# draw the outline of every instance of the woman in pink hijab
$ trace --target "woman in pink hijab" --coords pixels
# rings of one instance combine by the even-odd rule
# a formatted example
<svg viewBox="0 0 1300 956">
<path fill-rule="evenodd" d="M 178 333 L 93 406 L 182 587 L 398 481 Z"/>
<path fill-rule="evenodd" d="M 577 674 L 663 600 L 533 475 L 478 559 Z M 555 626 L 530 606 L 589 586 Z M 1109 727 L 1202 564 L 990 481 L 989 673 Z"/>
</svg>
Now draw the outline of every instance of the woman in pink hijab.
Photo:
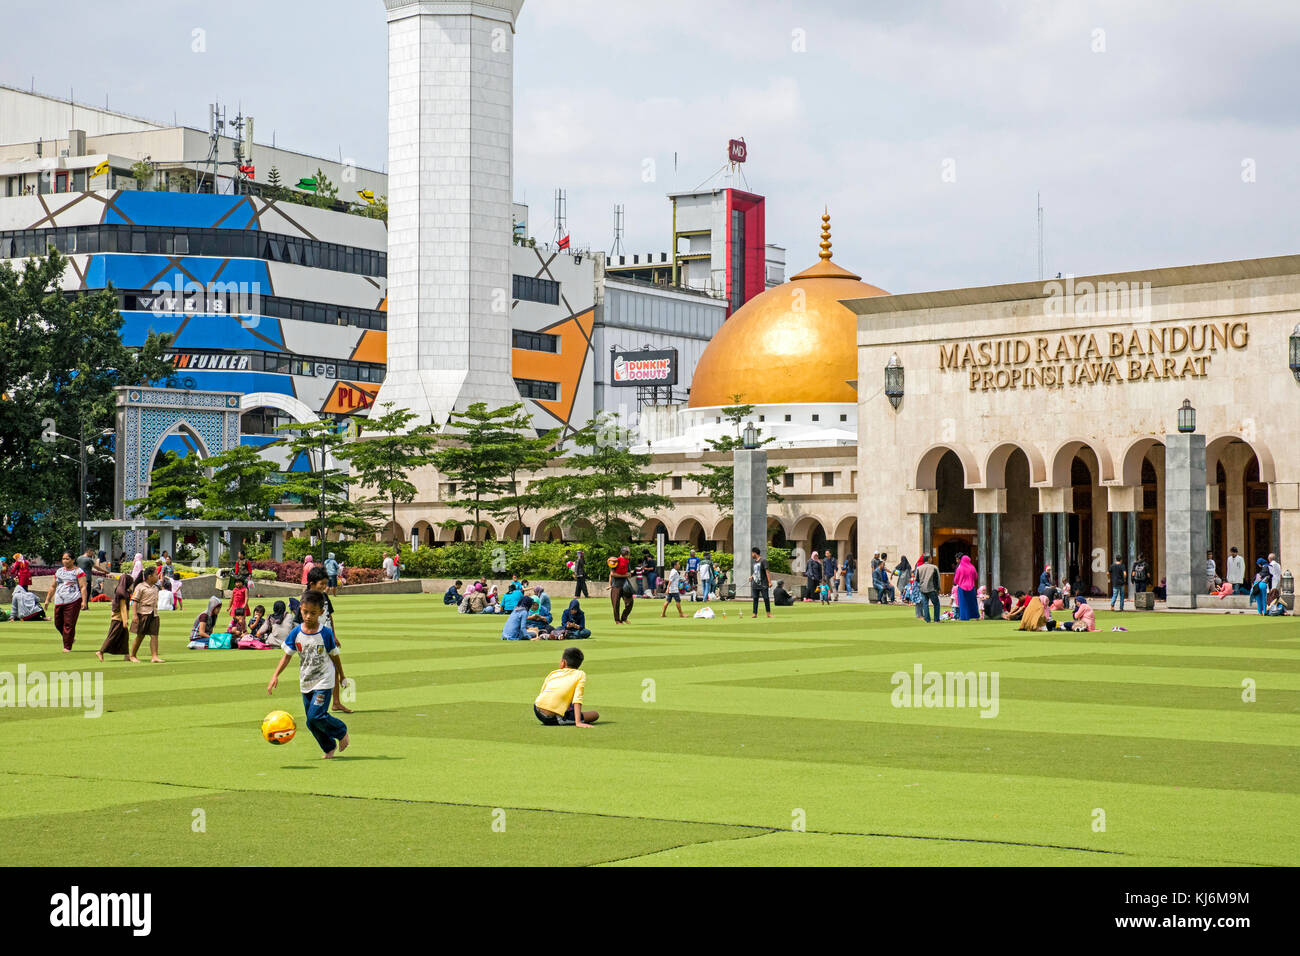
<svg viewBox="0 0 1300 956">
<path fill-rule="evenodd" d="M 307 584 L 308 575 L 314 564 L 313 556 L 310 553 L 305 556 L 302 575 L 302 583 L 305 588 Z"/>
<path fill-rule="evenodd" d="M 979 610 L 977 600 L 976 591 L 978 576 L 976 568 L 968 555 L 962 555 L 953 579 L 958 597 L 957 619 L 962 621 L 973 620 L 979 620 Z"/>
</svg>

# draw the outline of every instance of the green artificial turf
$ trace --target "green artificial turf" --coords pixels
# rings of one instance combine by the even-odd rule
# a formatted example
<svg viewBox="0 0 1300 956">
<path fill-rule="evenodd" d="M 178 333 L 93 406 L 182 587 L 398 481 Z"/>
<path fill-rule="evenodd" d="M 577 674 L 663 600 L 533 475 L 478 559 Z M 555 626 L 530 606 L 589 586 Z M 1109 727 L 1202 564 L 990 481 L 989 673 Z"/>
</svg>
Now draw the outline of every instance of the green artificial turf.
<svg viewBox="0 0 1300 956">
<path fill-rule="evenodd" d="M 63 655 L 52 624 L 0 624 L 0 672 L 99 671 L 104 675 L 104 714 L 93 720 L 70 708 L 0 708 L 0 863 L 15 865 L 294 865 L 302 860 L 293 820 L 309 815 L 330 833 L 335 864 L 635 865 L 1172 865 L 1300 863 L 1300 622 L 1249 616 L 1098 612 L 1097 634 L 1022 634 L 1004 622 L 921 624 L 908 609 L 846 604 L 779 609 L 774 620 L 739 617 L 736 603 L 717 604 L 715 620 L 658 618 L 659 604 L 639 603 L 630 625 L 614 627 L 605 600 L 585 602 L 595 638 L 585 642 L 588 705 L 603 715 L 592 730 L 542 727 L 530 704 L 565 644 L 500 642 L 501 617 L 456 615 L 435 596 L 343 597 L 335 600 L 346 669 L 356 686 L 350 750 L 326 762 L 305 726 L 294 666 L 271 699 L 264 692 L 278 651 L 185 651 L 191 612 L 163 615 L 163 666 L 93 658 L 108 624 L 106 604 L 82 614 L 75 651 Z M 922 670 L 999 673 L 998 715 L 986 719 L 976 707 L 895 708 L 891 675 Z M 269 746 L 259 735 L 260 720 L 272 709 L 287 709 L 299 720 L 299 736 L 285 747 Z M 1247 678 L 1255 684 L 1255 702 L 1241 699 Z"/>
</svg>

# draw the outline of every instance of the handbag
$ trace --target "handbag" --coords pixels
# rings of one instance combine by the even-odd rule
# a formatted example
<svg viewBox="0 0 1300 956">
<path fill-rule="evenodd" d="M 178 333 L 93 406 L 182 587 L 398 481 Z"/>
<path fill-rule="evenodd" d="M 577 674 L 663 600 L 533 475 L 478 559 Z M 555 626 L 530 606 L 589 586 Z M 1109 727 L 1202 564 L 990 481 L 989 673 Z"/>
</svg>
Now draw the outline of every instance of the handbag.
<svg viewBox="0 0 1300 956">
<path fill-rule="evenodd" d="M 621 591 L 623 596 L 630 598 L 634 596 L 634 590 L 629 578 L 624 578 Z"/>
<path fill-rule="evenodd" d="M 208 641 L 208 649 L 232 649 L 232 634 L 229 632 L 217 632 L 210 635 Z"/>
</svg>

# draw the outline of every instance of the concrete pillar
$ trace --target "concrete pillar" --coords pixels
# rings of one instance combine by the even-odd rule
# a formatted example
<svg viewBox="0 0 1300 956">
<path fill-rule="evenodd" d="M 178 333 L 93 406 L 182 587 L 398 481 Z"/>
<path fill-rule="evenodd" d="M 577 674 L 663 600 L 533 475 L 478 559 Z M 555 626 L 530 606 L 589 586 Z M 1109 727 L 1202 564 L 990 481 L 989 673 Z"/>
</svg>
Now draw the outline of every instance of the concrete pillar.
<svg viewBox="0 0 1300 956">
<path fill-rule="evenodd" d="M 921 550 L 928 556 L 933 557 L 933 547 L 932 549 L 933 535 L 932 531 L 933 523 L 933 515 L 930 513 L 921 514 Z"/>
<path fill-rule="evenodd" d="M 748 599 L 752 596 L 750 582 L 752 570 L 750 549 L 757 547 L 766 556 L 767 506 L 768 490 L 767 471 L 768 463 L 766 450 L 762 449 L 742 449 L 734 451 L 734 507 L 733 530 L 735 542 L 732 577 L 738 598 Z"/>
<path fill-rule="evenodd" d="M 213 568 L 220 567 L 222 539 L 220 529 L 213 528 L 208 530 L 208 564 Z"/>
<path fill-rule="evenodd" d="M 162 528 L 160 531 L 160 552 L 165 551 L 175 559 L 175 530 L 171 528 Z"/>
<path fill-rule="evenodd" d="M 1058 582 L 1068 582 L 1068 544 L 1067 535 L 1068 527 L 1066 514 L 1062 512 L 1056 514 L 1055 518 L 1057 530 L 1056 534 L 1057 556 L 1056 567 Z"/>
<path fill-rule="evenodd" d="M 1055 526 L 1054 517 L 1051 513 L 1042 513 L 1043 542 L 1043 556 L 1042 565 L 1051 566 L 1054 580 L 1057 570 L 1055 564 L 1055 551 L 1053 542 Z"/>
<path fill-rule="evenodd" d="M 1201 434 L 1178 434 L 1165 436 L 1165 552 L 1167 587 L 1167 605 L 1171 608 L 1195 608 L 1196 596 L 1205 592 L 1205 554 L 1206 550 L 1204 513 L 1206 475 L 1205 436 Z"/>
<path fill-rule="evenodd" d="M 114 556 L 112 550 L 112 530 L 100 530 L 98 534 L 99 540 L 99 550 L 104 551 L 110 563 Z"/>
<path fill-rule="evenodd" d="M 283 544 L 284 532 L 279 530 L 274 530 L 272 533 L 271 552 L 272 550 L 272 560 L 279 562 L 283 560 Z"/>
<path fill-rule="evenodd" d="M 988 580 L 987 558 L 988 552 L 988 516 L 984 513 L 976 513 L 977 525 L 977 551 L 979 558 L 977 568 L 979 587 L 986 587 Z"/>
<path fill-rule="evenodd" d="M 1001 531 L 1001 514 L 995 512 L 990 515 L 990 534 L 991 542 L 989 566 L 989 575 L 992 588 L 1001 587 L 1001 553 L 1000 549 Z"/>
<path fill-rule="evenodd" d="M 1137 512 L 1129 511 L 1127 517 L 1127 557 L 1126 566 L 1130 573 L 1127 585 L 1127 590 L 1130 595 L 1134 595 L 1135 591 L 1131 579 L 1131 570 L 1136 562 L 1137 550 Z"/>
<path fill-rule="evenodd" d="M 1007 511 L 1007 493 L 1005 489 L 980 489 L 976 488 L 973 497 L 975 510 L 980 529 L 979 552 L 980 585 L 996 587 L 1001 581 L 1000 550 L 1001 514 Z"/>
</svg>

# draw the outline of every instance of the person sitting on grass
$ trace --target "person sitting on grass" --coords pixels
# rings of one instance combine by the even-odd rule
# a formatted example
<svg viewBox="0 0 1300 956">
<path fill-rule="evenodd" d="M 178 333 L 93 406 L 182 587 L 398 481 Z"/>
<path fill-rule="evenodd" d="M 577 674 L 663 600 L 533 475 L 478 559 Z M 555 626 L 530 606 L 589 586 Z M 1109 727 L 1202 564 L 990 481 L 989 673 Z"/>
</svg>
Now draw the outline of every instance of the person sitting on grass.
<svg viewBox="0 0 1300 956">
<path fill-rule="evenodd" d="M 46 617 L 44 610 L 38 598 L 22 585 L 16 585 L 12 596 L 10 621 L 44 621 Z"/>
<path fill-rule="evenodd" d="M 215 629 L 219 619 L 222 603 L 219 597 L 214 596 L 209 599 L 207 607 L 197 616 L 193 625 L 188 646 L 191 649 L 199 648 L 206 649 L 208 645 L 208 639 Z"/>
<path fill-rule="evenodd" d="M 251 616 L 247 619 L 245 628 L 248 634 L 255 637 L 262 628 L 266 620 L 265 610 L 264 606 L 259 604 L 254 608 Z"/>
<path fill-rule="evenodd" d="M 982 611 L 984 620 L 999 620 L 1003 618 L 1004 614 L 1004 607 L 999 594 L 995 593 L 986 595 L 983 601 Z"/>
<path fill-rule="evenodd" d="M 504 613 L 513 613 L 524 594 L 523 589 L 518 582 L 512 580 L 509 589 L 501 601 L 501 605 Z"/>
<path fill-rule="evenodd" d="M 773 606 L 784 607 L 794 606 L 794 600 L 791 594 L 785 587 L 783 581 L 778 581 L 773 592 Z"/>
<path fill-rule="evenodd" d="M 679 617 L 685 617 L 681 605 L 681 591 L 683 584 L 682 573 L 680 569 L 680 561 L 673 561 L 667 576 L 667 582 L 665 590 L 665 602 L 661 614 L 661 618 L 665 617 L 669 605 L 676 601 Z"/>
<path fill-rule="evenodd" d="M 443 601 L 444 605 L 459 605 L 462 598 L 458 590 L 462 585 L 462 581 L 458 580 L 444 593 Z"/>
<path fill-rule="evenodd" d="M 486 591 L 486 596 L 485 613 L 495 614 L 502 613 L 498 585 L 493 585 Z"/>
<path fill-rule="evenodd" d="M 284 601 L 278 600 L 273 604 L 273 610 L 257 631 L 253 632 L 253 636 L 271 646 L 282 646 L 285 639 L 294 626 L 293 615 L 288 613 Z"/>
<path fill-rule="evenodd" d="M 542 585 L 538 585 L 534 587 L 533 609 L 528 618 L 528 625 L 537 627 L 549 629 L 553 619 L 549 595 L 546 594 Z"/>
<path fill-rule="evenodd" d="M 511 611 L 503 627 L 501 639 L 509 641 L 538 640 L 536 636 L 529 634 L 527 627 L 527 619 L 532 606 L 532 599 L 525 595 L 521 595 L 513 611 Z"/>
<path fill-rule="evenodd" d="M 1040 596 L 1033 596 L 1018 614 L 1020 624 L 1018 629 L 1024 631 L 1038 631 L 1048 629 L 1047 623 L 1050 619 L 1050 615 L 1047 611 L 1044 603 L 1046 599 Z M 1013 612 L 1014 617 L 1017 612 Z"/>
<path fill-rule="evenodd" d="M 534 703 L 534 714 L 543 725 L 589 727 L 599 719 L 598 711 L 582 711 L 583 695 L 585 689 L 586 673 L 580 669 L 584 659 L 584 653 L 577 647 L 568 647 L 563 651 L 560 668 L 548 674 Z"/>
<path fill-rule="evenodd" d="M 585 613 L 582 609 L 578 599 L 574 598 L 562 614 L 561 621 L 561 629 L 564 639 L 585 639 L 590 637 L 591 631 L 585 627 Z"/>
<path fill-rule="evenodd" d="M 1080 594 L 1076 599 L 1076 606 L 1073 616 L 1073 620 L 1063 624 L 1062 628 L 1066 630 L 1096 632 L 1095 615 L 1084 595 Z"/>
<path fill-rule="evenodd" d="M 339 646 L 330 628 L 321 624 L 327 598 L 323 592 L 328 589 L 328 581 L 320 567 L 322 588 L 306 592 L 298 605 L 303 621 L 291 631 L 283 646 L 284 652 L 267 686 L 268 696 L 273 693 L 292 655 L 297 651 L 300 659 L 300 687 L 309 729 L 323 751 L 323 759 L 334 758 L 350 745 L 347 726 L 330 713 L 330 699 L 336 684 L 341 685 L 344 679 Z"/>
<path fill-rule="evenodd" d="M 468 592 L 466 599 L 468 603 L 468 613 L 484 613 L 487 607 L 487 595 L 484 590 L 476 586 L 474 589 Z"/>
</svg>

